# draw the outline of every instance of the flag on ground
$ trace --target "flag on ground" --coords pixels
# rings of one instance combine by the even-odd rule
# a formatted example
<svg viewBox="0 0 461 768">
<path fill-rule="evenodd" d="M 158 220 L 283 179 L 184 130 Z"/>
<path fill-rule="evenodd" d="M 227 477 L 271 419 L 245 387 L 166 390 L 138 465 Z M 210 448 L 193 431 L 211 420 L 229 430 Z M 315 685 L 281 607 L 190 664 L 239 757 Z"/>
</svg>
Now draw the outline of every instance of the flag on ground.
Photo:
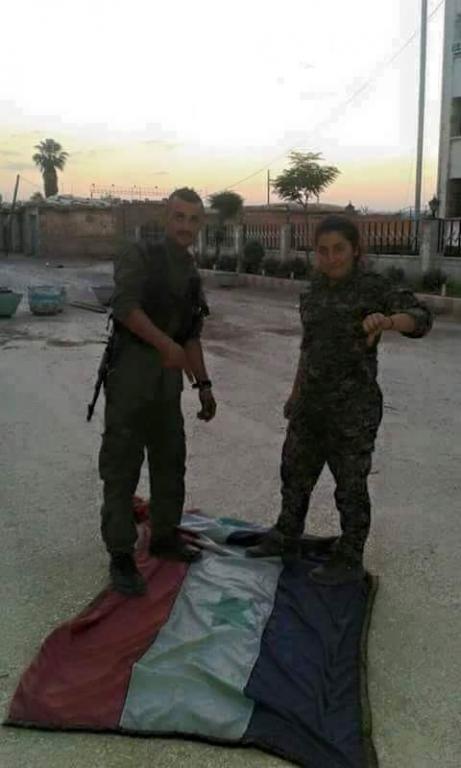
<svg viewBox="0 0 461 768">
<path fill-rule="evenodd" d="M 190 566 L 147 557 L 148 529 L 145 504 L 137 503 L 137 514 L 141 520 L 137 562 L 148 583 L 147 595 L 129 599 L 106 589 L 83 613 L 56 629 L 46 640 L 36 658 L 21 677 L 5 724 L 50 729 L 74 729 L 148 735 L 194 737 L 221 744 L 259 747 L 307 768 L 377 768 L 376 756 L 371 739 L 366 680 L 366 637 L 375 588 L 374 580 L 368 577 L 361 583 L 332 587 L 320 587 L 309 579 L 309 571 L 327 556 L 335 539 L 304 539 L 302 560 L 286 568 L 278 558 L 246 559 L 244 547 L 258 542 L 264 529 L 234 519 L 214 519 L 197 512 L 183 515 L 183 532 L 203 549 L 203 558 Z"/>
</svg>

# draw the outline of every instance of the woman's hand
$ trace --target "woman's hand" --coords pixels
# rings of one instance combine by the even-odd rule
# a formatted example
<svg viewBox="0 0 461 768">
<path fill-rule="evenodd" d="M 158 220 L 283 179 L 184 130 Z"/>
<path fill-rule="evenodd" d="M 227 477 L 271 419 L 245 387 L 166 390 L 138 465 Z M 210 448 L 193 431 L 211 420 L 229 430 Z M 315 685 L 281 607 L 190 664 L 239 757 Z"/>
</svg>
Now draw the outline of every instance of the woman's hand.
<svg viewBox="0 0 461 768">
<path fill-rule="evenodd" d="M 393 322 L 391 318 L 379 313 L 374 313 L 367 316 L 364 320 L 362 326 L 364 331 L 367 335 L 367 345 L 372 346 L 376 339 L 383 331 L 393 329 Z"/>
</svg>

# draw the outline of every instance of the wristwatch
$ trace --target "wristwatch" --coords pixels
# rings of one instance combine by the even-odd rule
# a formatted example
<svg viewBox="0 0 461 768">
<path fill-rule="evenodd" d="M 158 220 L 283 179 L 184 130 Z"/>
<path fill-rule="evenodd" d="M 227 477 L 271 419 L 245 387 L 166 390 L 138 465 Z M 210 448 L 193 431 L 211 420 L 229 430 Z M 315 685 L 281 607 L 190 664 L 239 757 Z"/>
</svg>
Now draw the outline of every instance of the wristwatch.
<svg viewBox="0 0 461 768">
<path fill-rule="evenodd" d="M 212 388 L 212 384 L 211 380 L 207 379 L 208 380 L 197 381 L 192 385 L 193 389 L 197 389 L 200 391 L 207 389 L 211 389 Z"/>
</svg>

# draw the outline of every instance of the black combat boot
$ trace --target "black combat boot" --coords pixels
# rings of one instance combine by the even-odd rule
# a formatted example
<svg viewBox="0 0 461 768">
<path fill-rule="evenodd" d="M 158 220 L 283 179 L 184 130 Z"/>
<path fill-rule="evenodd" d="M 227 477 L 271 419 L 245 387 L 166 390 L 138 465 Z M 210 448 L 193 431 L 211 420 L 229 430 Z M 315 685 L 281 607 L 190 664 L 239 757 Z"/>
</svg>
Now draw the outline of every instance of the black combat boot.
<svg viewBox="0 0 461 768">
<path fill-rule="evenodd" d="M 128 596 L 144 595 L 148 589 L 145 580 L 138 570 L 133 555 L 126 553 L 116 553 L 111 555 L 110 568 L 111 585 L 115 591 Z"/>
<path fill-rule="evenodd" d="M 315 583 L 326 586 L 337 586 L 362 580 L 365 576 L 365 572 L 361 558 L 352 558 L 337 550 L 330 559 L 325 564 L 318 566 L 311 571 L 309 576 Z"/>
<path fill-rule="evenodd" d="M 150 543 L 149 551 L 152 556 L 165 560 L 192 563 L 198 561 L 202 556 L 201 552 L 185 543 L 179 535 L 175 534 L 167 537 L 153 538 Z"/>
<path fill-rule="evenodd" d="M 246 549 L 246 556 L 256 558 L 281 557 L 284 563 L 289 563 L 299 558 L 301 552 L 300 539 L 283 535 L 275 528 L 271 528 L 259 544 Z"/>
</svg>

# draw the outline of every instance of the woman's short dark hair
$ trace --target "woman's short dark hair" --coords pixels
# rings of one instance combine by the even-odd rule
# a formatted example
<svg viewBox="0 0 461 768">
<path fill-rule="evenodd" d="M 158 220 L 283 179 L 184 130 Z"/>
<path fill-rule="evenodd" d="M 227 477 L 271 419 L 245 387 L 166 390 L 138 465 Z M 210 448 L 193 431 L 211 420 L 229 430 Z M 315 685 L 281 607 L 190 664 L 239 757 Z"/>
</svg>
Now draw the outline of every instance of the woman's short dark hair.
<svg viewBox="0 0 461 768">
<path fill-rule="evenodd" d="M 314 235 L 314 244 L 317 245 L 319 240 L 322 235 L 328 234 L 335 232 L 342 235 L 351 245 L 354 251 L 357 252 L 357 259 L 360 259 L 362 255 L 361 240 L 359 229 L 353 221 L 345 216 L 332 214 L 325 217 L 321 221 L 316 227 Z"/>
</svg>

